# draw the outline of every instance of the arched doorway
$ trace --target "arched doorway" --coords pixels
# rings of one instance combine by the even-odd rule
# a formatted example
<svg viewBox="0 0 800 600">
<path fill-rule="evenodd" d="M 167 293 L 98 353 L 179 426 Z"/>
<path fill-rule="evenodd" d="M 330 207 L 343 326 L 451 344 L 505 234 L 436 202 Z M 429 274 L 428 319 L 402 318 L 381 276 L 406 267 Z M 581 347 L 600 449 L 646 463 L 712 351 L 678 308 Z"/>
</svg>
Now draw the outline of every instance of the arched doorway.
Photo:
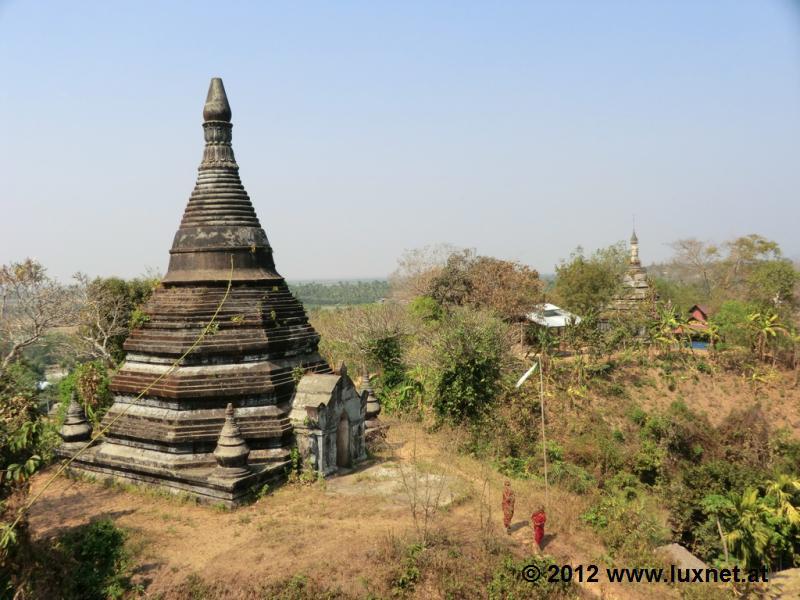
<svg viewBox="0 0 800 600">
<path fill-rule="evenodd" d="M 337 467 L 349 467 L 351 463 L 350 458 L 350 425 L 346 412 L 342 414 L 337 427 L 337 457 L 336 461 Z"/>
</svg>

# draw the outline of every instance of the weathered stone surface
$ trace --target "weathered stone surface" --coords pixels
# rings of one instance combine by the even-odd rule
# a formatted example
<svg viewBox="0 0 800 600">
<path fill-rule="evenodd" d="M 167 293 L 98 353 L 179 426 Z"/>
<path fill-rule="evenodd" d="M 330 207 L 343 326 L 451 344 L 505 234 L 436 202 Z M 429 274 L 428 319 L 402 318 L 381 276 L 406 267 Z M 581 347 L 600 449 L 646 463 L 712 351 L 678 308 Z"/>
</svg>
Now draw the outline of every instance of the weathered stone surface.
<svg viewBox="0 0 800 600">
<path fill-rule="evenodd" d="M 642 266 L 639 254 L 639 240 L 634 230 L 630 240 L 630 255 L 628 267 L 623 277 L 621 290 L 613 299 L 604 312 L 603 317 L 604 322 L 634 311 L 646 311 L 654 309 L 655 305 L 656 295 L 649 282 L 646 269 Z"/>
<path fill-rule="evenodd" d="M 348 468 L 366 458 L 365 428 L 366 395 L 359 395 L 345 368 L 337 374 L 306 374 L 299 382 L 290 417 L 296 434 L 298 448 L 305 467 L 324 476 L 334 473 L 340 468 Z"/>
<path fill-rule="evenodd" d="M 217 461 L 218 467 L 210 477 L 214 478 L 227 479 L 245 477 L 249 474 L 248 461 L 249 449 L 237 425 L 233 405 L 229 403 L 226 409 L 226 419 L 213 454 Z"/>
<path fill-rule="evenodd" d="M 125 342 L 127 358 L 110 384 L 116 400 L 102 421 L 109 428 L 101 443 L 75 462 L 79 468 L 140 483 L 155 483 L 195 494 L 206 500 L 235 504 L 243 499 L 251 487 L 282 479 L 289 464 L 295 436 L 289 416 L 296 386 L 294 375 L 297 369 L 310 373 L 332 373 L 317 351 L 319 337 L 309 323 L 305 312 L 276 269 L 271 246 L 240 179 L 231 143 L 232 130 L 230 106 L 221 79 L 212 79 L 203 113 L 205 146 L 196 184 L 171 247 L 168 272 L 143 309 L 147 319 Z M 218 464 L 230 419 L 226 415 L 227 405 L 236 411 L 235 427 L 249 453 L 243 465 L 227 466 Z M 224 298 L 213 329 L 198 344 L 194 345 Z M 360 425 L 363 441 L 363 415 Z"/>
<path fill-rule="evenodd" d="M 675 564 L 678 567 L 684 569 L 705 569 L 709 566 L 694 555 L 682 545 L 675 543 L 664 545 L 656 548 L 656 552 L 662 554 L 671 564 Z"/>
<path fill-rule="evenodd" d="M 379 400 L 375 394 L 371 384 L 369 373 L 365 371 L 363 376 L 364 392 L 366 399 L 365 430 L 365 434 L 367 442 L 371 442 L 385 437 L 388 427 L 382 423 L 379 418 L 382 409 Z"/>
</svg>

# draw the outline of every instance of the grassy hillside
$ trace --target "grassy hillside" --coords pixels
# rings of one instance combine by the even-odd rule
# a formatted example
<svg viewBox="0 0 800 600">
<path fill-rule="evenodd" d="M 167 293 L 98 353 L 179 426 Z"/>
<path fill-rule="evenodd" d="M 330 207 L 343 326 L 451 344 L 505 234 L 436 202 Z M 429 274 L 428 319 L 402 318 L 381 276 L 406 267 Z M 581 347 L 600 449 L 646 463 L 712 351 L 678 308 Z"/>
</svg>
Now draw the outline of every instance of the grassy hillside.
<svg viewBox="0 0 800 600">
<path fill-rule="evenodd" d="M 447 424 L 431 430 L 412 420 L 386 420 L 391 425 L 386 445 L 376 448 L 369 464 L 353 473 L 318 483 L 295 483 L 278 488 L 248 507 L 229 512 L 131 488 L 107 487 L 88 481 L 60 480 L 33 509 L 30 528 L 41 552 L 58 552 L 54 537 L 105 517 L 127 534 L 125 566 L 133 596 L 168 599 L 277 598 L 560 598 L 583 597 L 646 598 L 734 598 L 730 588 L 705 584 L 677 587 L 655 584 L 532 585 L 520 579 L 521 568 L 532 561 L 545 565 L 658 566 L 664 564 L 651 548 L 667 541 L 680 541 L 699 553 L 713 553 L 713 536 L 687 538 L 681 527 L 693 494 L 708 492 L 721 461 L 728 463 L 734 476 L 752 479 L 795 455 L 800 427 L 800 402 L 790 374 L 779 373 L 753 397 L 752 390 L 734 373 L 700 369 L 672 379 L 657 365 L 618 360 L 579 397 L 555 386 L 548 388 L 546 403 L 550 488 L 546 491 L 537 445 L 540 439 L 535 385 L 516 402 L 499 408 L 497 418 L 504 426 L 491 437 Z M 529 514 L 542 503 L 549 513 L 543 559 L 533 559 Z M 518 498 L 510 536 L 502 530 L 500 503 L 502 481 L 509 475 Z M 732 425 L 760 410 L 764 428 L 737 428 L 738 437 L 726 438 Z M 657 430 L 661 435 L 657 453 L 649 443 Z M 49 472 L 34 479 L 33 492 L 38 491 Z M 567 368 L 568 360 L 551 369 Z"/>
</svg>

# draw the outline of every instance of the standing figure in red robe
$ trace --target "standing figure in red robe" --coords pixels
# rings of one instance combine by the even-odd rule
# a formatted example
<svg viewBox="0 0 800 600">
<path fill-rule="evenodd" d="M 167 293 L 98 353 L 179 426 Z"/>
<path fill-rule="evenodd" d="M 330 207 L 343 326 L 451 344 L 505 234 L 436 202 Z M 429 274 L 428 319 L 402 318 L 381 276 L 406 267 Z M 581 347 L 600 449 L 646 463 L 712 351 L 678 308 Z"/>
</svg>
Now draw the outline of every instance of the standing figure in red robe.
<svg viewBox="0 0 800 600">
<path fill-rule="evenodd" d="M 513 517 L 515 504 L 515 492 L 511 489 L 509 480 L 506 480 L 504 484 L 502 500 L 503 521 L 507 534 L 510 534 L 510 525 Z"/>
<path fill-rule="evenodd" d="M 544 529 L 546 518 L 544 507 L 540 506 L 531 516 L 531 525 L 533 530 L 536 547 L 541 551 L 541 545 L 544 535 Z"/>
</svg>

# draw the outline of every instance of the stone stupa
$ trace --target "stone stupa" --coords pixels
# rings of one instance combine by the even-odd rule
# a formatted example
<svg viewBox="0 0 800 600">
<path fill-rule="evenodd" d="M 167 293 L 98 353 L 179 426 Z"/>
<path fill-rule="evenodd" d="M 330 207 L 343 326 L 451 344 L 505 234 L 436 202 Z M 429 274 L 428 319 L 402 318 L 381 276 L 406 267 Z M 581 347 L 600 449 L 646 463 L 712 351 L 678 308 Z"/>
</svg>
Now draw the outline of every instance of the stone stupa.
<svg viewBox="0 0 800 600">
<path fill-rule="evenodd" d="M 630 241 L 630 246 L 628 264 L 622 279 L 620 289 L 606 308 L 601 318 L 601 324 L 607 327 L 611 320 L 626 318 L 626 316 L 645 314 L 653 311 L 657 296 L 649 281 L 646 268 L 642 265 L 639 255 L 639 241 L 634 229 Z"/>
<path fill-rule="evenodd" d="M 237 504 L 251 491 L 285 476 L 295 442 L 293 425 L 289 418 L 299 373 L 320 375 L 333 373 L 318 353 L 319 336 L 309 323 L 303 306 L 290 292 L 283 277 L 276 270 L 271 246 L 240 179 L 232 147 L 231 110 L 221 78 L 212 79 L 203 112 L 205 147 L 197 181 L 172 244 L 168 272 L 143 309 L 146 321 L 124 342 L 127 358 L 110 384 L 116 400 L 103 419 L 103 426 L 111 424 L 108 432 L 72 464 L 76 468 L 139 483 L 150 483 L 193 494 L 204 501 Z M 355 453 L 363 436 L 363 413 L 359 419 L 358 408 L 350 408 L 345 434 L 352 435 Z M 209 334 L 171 371 L 171 365 L 192 347 L 224 298 L 229 279 L 232 287 Z M 240 435 L 249 454 L 240 453 L 233 463 L 216 446 L 230 443 L 231 436 Z M 138 394 L 166 373 L 140 400 L 133 402 Z M 70 449 L 62 447 L 61 455 L 70 456 Z"/>
</svg>

